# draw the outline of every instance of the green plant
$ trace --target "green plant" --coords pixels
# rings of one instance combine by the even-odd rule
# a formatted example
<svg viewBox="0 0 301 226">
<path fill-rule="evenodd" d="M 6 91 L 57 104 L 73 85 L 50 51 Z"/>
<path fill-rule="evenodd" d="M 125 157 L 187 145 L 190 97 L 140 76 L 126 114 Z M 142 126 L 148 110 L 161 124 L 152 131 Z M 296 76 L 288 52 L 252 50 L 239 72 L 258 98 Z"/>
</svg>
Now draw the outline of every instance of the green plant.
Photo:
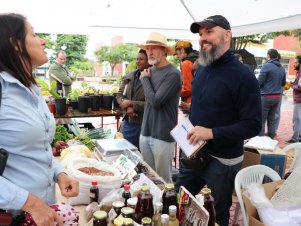
<svg viewBox="0 0 301 226">
<path fill-rule="evenodd" d="M 62 97 L 57 93 L 56 89 L 57 83 L 54 79 L 50 84 L 50 85 L 45 81 L 39 78 L 35 78 L 36 82 L 40 84 L 41 86 L 40 90 L 42 91 L 46 91 L 50 94 L 56 99 L 60 99 Z"/>
<path fill-rule="evenodd" d="M 72 101 L 78 101 L 78 98 L 80 95 L 81 94 L 80 89 L 76 88 L 72 88 L 70 93 L 68 95 L 68 99 L 70 99 Z"/>
</svg>

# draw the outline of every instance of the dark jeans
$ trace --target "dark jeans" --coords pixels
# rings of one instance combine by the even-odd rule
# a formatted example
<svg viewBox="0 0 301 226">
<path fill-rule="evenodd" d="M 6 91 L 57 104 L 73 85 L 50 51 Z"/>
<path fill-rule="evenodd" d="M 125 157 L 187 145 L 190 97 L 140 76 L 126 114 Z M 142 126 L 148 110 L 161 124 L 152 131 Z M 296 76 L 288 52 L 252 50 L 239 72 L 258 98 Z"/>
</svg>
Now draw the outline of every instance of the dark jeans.
<svg viewBox="0 0 301 226">
<path fill-rule="evenodd" d="M 126 119 L 123 121 L 122 130 L 121 132 L 123 133 L 125 139 L 132 143 L 134 145 L 139 149 L 139 141 L 141 128 L 141 124 L 129 123 L 127 119 Z"/>
<path fill-rule="evenodd" d="M 279 124 L 280 116 L 281 97 L 277 98 L 271 98 L 262 96 L 261 98 L 262 110 L 262 129 L 259 135 L 263 137 L 265 130 L 265 125 L 267 122 L 267 130 L 268 128 L 267 134 L 270 138 L 274 139 Z"/>
<path fill-rule="evenodd" d="M 232 195 L 234 187 L 234 183 L 235 177 L 241 166 L 241 163 L 237 164 L 233 166 L 228 166 L 224 165 L 217 159 L 213 158 L 206 169 L 200 170 L 193 170 L 188 168 L 184 165 L 180 165 L 179 173 L 175 187 L 177 192 L 181 185 L 187 189 L 194 195 L 198 194 L 202 188 L 206 184 L 211 189 L 215 202 L 216 218 L 216 222 L 221 226 L 228 226 L 229 219 L 230 215 L 229 213 L 232 202 Z"/>
</svg>

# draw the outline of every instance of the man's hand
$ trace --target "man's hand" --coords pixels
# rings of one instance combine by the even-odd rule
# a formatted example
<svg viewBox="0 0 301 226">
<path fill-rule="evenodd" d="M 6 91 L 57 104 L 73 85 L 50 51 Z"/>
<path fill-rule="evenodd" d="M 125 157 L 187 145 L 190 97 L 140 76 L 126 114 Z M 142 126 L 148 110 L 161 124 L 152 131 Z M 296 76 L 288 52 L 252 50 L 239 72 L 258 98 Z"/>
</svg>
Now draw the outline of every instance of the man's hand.
<svg viewBox="0 0 301 226">
<path fill-rule="evenodd" d="M 58 176 L 58 184 L 61 191 L 61 194 L 65 197 L 74 197 L 78 195 L 79 191 L 79 182 L 76 180 L 75 180 L 66 174 L 64 173 L 60 173 Z"/>
<path fill-rule="evenodd" d="M 127 108 L 132 106 L 132 101 L 127 99 L 123 99 L 120 106 L 122 109 L 126 110 Z"/>
<path fill-rule="evenodd" d="M 148 69 L 144 69 L 141 73 L 140 78 L 141 79 L 144 77 L 151 77 L 151 71 L 149 67 Z"/>
<path fill-rule="evenodd" d="M 188 139 L 190 144 L 195 144 L 201 141 L 205 141 L 208 140 L 213 139 L 213 136 L 212 129 L 207 128 L 199 126 L 196 126 L 190 130 L 187 134 L 187 139 Z"/>
<path fill-rule="evenodd" d="M 137 113 L 135 113 L 133 107 L 128 107 L 127 110 L 127 115 L 130 117 L 137 117 Z"/>
<path fill-rule="evenodd" d="M 182 102 L 181 102 L 179 106 L 180 109 L 185 113 L 189 113 L 190 111 L 190 103 Z"/>
<path fill-rule="evenodd" d="M 63 219 L 52 209 L 45 203 L 42 200 L 30 193 L 23 207 L 22 208 L 23 211 L 27 212 L 31 215 L 37 226 L 53 226 L 55 221 L 56 221 L 58 226 L 63 226 Z"/>
</svg>

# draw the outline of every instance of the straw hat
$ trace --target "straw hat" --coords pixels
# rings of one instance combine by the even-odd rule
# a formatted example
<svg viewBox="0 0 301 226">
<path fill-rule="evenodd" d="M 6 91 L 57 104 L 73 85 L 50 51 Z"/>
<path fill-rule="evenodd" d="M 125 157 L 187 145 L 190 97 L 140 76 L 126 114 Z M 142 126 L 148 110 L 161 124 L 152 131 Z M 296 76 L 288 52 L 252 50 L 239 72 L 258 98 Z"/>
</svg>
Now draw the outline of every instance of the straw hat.
<svg viewBox="0 0 301 226">
<path fill-rule="evenodd" d="M 156 45 L 161 46 L 165 48 L 166 48 L 168 56 L 169 55 L 174 55 L 174 49 L 168 46 L 167 43 L 167 39 L 163 34 L 156 32 L 151 32 L 149 35 L 147 40 L 145 44 L 142 44 L 138 46 L 138 47 L 142 49 L 146 49 L 147 46 Z"/>
</svg>

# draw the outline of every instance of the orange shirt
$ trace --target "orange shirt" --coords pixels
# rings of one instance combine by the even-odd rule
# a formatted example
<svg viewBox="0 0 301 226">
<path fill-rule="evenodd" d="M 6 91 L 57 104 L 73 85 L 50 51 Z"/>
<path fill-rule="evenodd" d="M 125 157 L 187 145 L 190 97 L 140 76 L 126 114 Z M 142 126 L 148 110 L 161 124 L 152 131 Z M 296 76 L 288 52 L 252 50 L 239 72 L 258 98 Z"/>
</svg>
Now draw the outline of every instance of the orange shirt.
<svg viewBox="0 0 301 226">
<path fill-rule="evenodd" d="M 182 85 L 181 94 L 182 102 L 191 103 L 192 88 L 191 83 L 193 79 L 193 75 L 192 68 L 193 64 L 192 62 L 188 60 L 184 60 L 181 64 Z"/>
</svg>

